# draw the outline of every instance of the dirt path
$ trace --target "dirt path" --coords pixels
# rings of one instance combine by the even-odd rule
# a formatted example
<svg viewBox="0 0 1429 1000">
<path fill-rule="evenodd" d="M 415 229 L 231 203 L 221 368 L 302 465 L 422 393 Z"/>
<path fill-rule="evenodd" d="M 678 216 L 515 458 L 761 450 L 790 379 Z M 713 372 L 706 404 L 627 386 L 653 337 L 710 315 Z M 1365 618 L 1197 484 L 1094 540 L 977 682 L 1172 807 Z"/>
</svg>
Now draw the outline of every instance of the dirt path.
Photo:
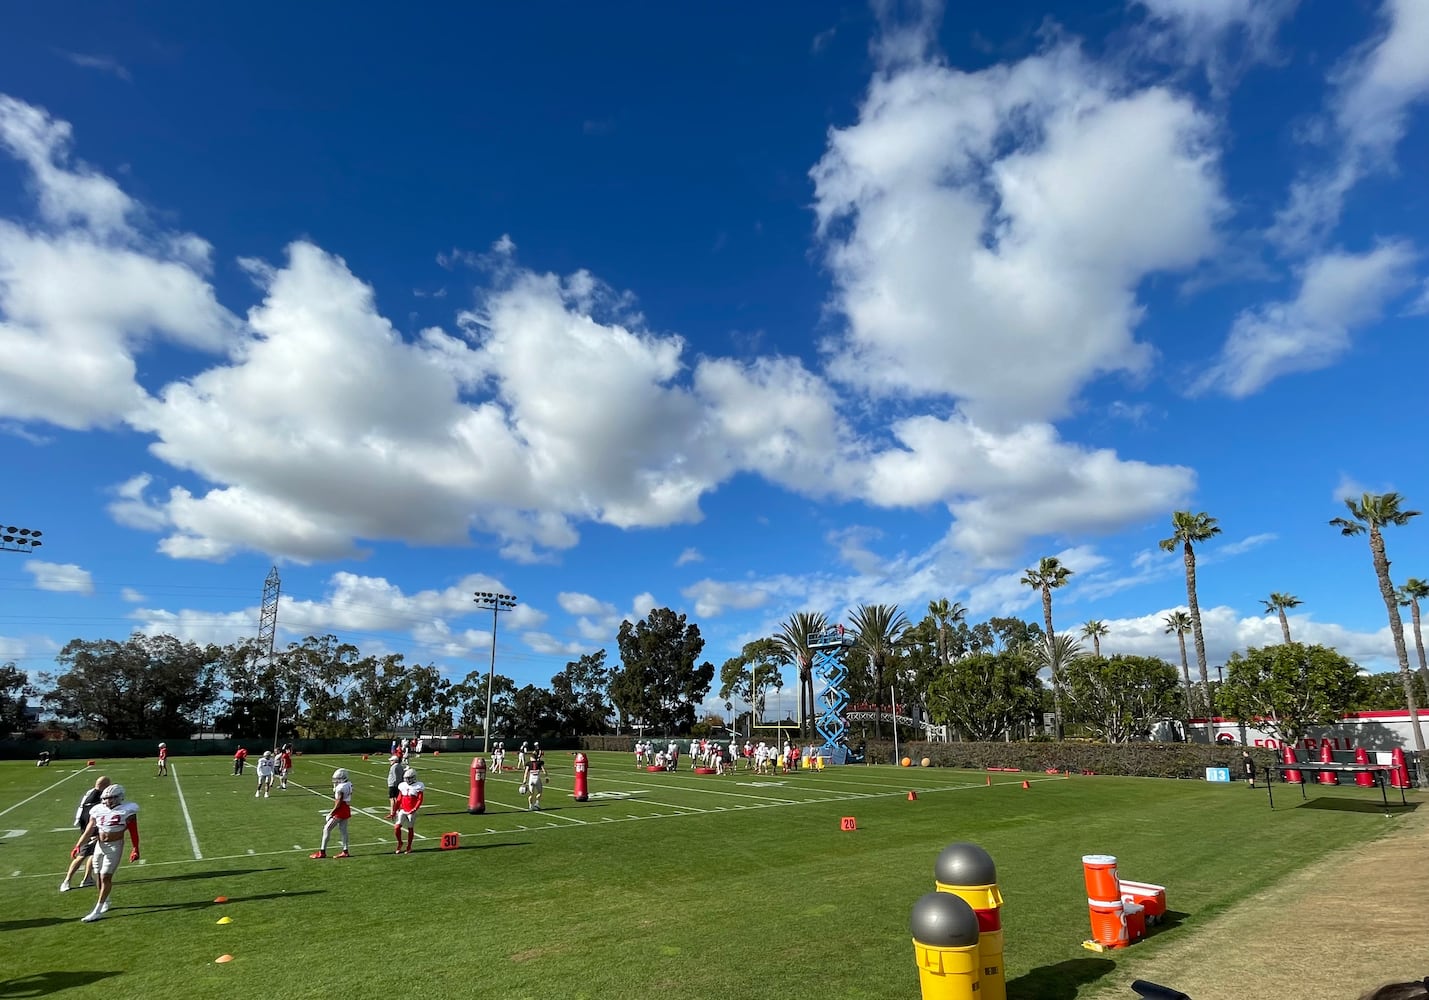
<svg viewBox="0 0 1429 1000">
<path fill-rule="evenodd" d="M 1425 903 L 1429 903 L 1429 809 L 1394 818 L 1395 828 L 1388 836 L 1331 856 L 1209 923 L 1201 931 L 1143 961 L 1134 961 L 1098 983 L 1088 1000 L 1135 1000 L 1129 983 L 1138 977 L 1182 990 L 1196 1000 L 1354 1000 L 1381 983 L 1419 979 L 1429 975 L 1429 945 L 1426 941 Z"/>
</svg>

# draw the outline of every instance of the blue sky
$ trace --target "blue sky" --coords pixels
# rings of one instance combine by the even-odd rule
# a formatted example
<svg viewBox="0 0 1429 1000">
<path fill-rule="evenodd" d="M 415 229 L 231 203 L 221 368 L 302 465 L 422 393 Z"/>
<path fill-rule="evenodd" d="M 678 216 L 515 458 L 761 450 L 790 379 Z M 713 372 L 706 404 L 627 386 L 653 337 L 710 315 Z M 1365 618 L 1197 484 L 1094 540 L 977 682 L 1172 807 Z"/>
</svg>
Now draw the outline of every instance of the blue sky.
<svg viewBox="0 0 1429 1000">
<path fill-rule="evenodd" d="M 669 605 L 699 624 L 716 665 L 791 613 L 896 601 L 916 620 L 935 597 L 964 601 L 973 617 L 1041 614 L 1021 570 L 1054 553 L 1076 573 L 1054 602 L 1059 629 L 1106 619 L 1105 651 L 1177 655 L 1160 618 L 1186 601 L 1179 559 L 1156 549 L 1177 507 L 1211 512 L 1225 531 L 1203 551 L 1200 593 L 1210 662 L 1280 635 L 1258 602 L 1274 590 L 1296 594 L 1295 637 L 1333 644 L 1374 670 L 1389 667 L 1392 649 L 1366 546 L 1327 527 L 1347 493 L 1399 489 L 1414 508 L 1429 505 L 1429 474 L 1420 458 L 1429 307 L 1429 6 L 1412 0 L 1145 0 L 1120 4 L 850 5 L 479 10 L 453 3 L 399 16 L 376 6 L 127 9 L 98 3 L 12 10 L 0 46 L 0 521 L 44 530 L 39 553 L 0 553 L 0 659 L 43 671 L 66 640 L 150 630 L 227 643 L 256 633 L 263 578 L 276 562 L 283 580 L 279 643 L 331 631 L 374 653 L 397 651 L 460 676 L 487 665 L 490 618 L 471 603 L 473 590 L 508 590 L 520 605 L 501 621 L 499 671 L 542 684 L 572 657 L 613 643 L 621 619 Z M 1387 536 L 1395 577 L 1429 577 L 1429 517 Z"/>
</svg>

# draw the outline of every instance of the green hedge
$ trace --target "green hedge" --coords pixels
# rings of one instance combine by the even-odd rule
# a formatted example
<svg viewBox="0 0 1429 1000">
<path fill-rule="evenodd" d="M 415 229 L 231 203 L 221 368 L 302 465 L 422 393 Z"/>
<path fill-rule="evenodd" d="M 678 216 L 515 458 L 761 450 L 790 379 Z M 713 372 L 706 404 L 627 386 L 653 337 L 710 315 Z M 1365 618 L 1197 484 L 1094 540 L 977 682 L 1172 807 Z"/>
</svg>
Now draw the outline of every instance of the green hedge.
<svg viewBox="0 0 1429 1000">
<path fill-rule="evenodd" d="M 1077 741 L 1060 742 L 972 743 L 900 743 L 897 754 L 917 762 L 927 757 L 932 766 L 972 769 L 1013 768 L 1028 772 L 1065 771 L 1111 775 L 1204 779 L 1206 767 L 1230 767 L 1234 778 L 1239 774 L 1241 751 L 1248 748 L 1260 771 L 1277 759 L 1273 750 L 1243 747 L 1237 744 L 1151 743 L 1108 744 Z M 894 744 L 890 741 L 868 742 L 867 758 L 870 763 L 894 763 Z"/>
</svg>

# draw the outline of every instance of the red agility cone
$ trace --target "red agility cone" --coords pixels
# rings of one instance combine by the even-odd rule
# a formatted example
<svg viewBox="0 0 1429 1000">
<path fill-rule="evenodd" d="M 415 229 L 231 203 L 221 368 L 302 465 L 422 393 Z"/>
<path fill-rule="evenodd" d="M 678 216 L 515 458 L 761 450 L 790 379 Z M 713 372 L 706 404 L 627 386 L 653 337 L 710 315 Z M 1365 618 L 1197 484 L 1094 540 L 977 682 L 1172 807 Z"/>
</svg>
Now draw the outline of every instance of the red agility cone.
<svg viewBox="0 0 1429 1000">
<path fill-rule="evenodd" d="M 1285 764 L 1292 765 L 1298 762 L 1295 747 L 1286 744 L 1282 749 L 1282 759 Z M 1284 781 L 1288 783 L 1304 783 L 1302 772 L 1297 769 L 1292 769 L 1284 772 Z"/>
<path fill-rule="evenodd" d="M 1365 772 L 1367 773 L 1356 773 L 1355 778 L 1356 784 L 1362 787 L 1373 787 L 1376 783 L 1374 774 Z M 1370 764 L 1367 751 L 1364 747 L 1357 747 L 1355 750 L 1355 763 L 1358 765 L 1366 765 Z"/>
<path fill-rule="evenodd" d="M 1338 775 L 1332 771 L 1320 771 L 1318 777 L 1319 783 L 1326 785 L 1338 785 Z M 1322 743 L 1320 755 L 1319 759 L 1321 763 L 1334 763 L 1333 756 L 1330 744 L 1327 741 Z"/>
<path fill-rule="evenodd" d="M 1027 790 L 1025 789 L 1030 789 L 1030 785 L 1028 780 L 1023 780 L 1021 784 L 1022 789 Z"/>
</svg>

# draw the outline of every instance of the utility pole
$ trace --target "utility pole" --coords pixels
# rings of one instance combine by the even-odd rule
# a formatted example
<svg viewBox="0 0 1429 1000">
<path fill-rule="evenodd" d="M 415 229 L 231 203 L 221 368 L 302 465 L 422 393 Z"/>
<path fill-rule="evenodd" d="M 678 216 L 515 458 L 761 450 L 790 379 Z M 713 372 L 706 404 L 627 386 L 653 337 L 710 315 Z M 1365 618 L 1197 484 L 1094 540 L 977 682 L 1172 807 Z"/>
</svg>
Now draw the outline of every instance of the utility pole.
<svg viewBox="0 0 1429 1000">
<path fill-rule="evenodd" d="M 258 649 L 257 655 L 262 658 L 270 672 L 274 670 L 273 660 L 280 593 L 280 578 L 276 565 L 271 568 L 265 580 L 262 598 L 257 645 Z M 278 732 L 282 716 L 281 707 L 282 699 L 277 676 L 274 671 L 273 678 L 276 705 L 275 716 L 274 745 L 277 746 Z"/>
</svg>

